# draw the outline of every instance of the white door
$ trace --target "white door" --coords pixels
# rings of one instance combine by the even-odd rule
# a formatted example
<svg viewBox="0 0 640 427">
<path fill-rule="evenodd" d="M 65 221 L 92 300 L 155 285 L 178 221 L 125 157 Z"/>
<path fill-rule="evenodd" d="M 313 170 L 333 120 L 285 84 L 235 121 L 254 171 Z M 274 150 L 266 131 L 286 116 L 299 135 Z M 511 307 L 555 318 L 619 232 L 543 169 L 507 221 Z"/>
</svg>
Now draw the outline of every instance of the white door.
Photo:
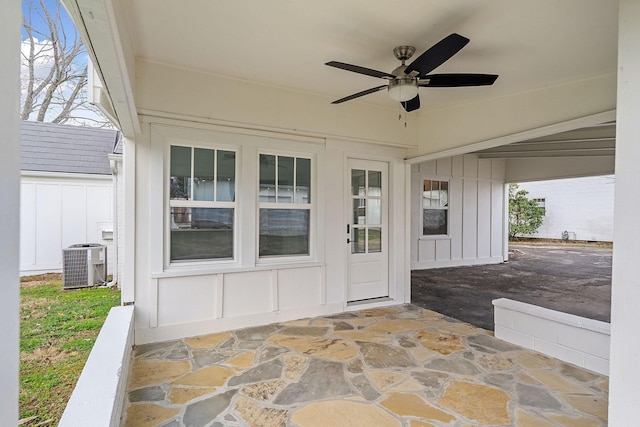
<svg viewBox="0 0 640 427">
<path fill-rule="evenodd" d="M 348 187 L 346 239 L 349 246 L 347 300 L 356 301 L 389 296 L 388 269 L 388 164 L 384 162 L 348 159 L 348 176 L 347 183 Z"/>
</svg>

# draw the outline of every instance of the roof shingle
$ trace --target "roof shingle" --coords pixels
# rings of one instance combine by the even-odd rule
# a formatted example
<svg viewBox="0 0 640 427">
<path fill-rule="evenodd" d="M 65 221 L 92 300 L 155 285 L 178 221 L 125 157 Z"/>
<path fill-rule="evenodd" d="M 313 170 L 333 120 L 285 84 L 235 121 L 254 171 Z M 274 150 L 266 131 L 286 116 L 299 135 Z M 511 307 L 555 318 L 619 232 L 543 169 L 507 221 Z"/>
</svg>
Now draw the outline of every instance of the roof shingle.
<svg viewBox="0 0 640 427">
<path fill-rule="evenodd" d="M 119 134 L 118 130 L 73 126 L 38 122 L 22 121 L 21 128 L 21 170 L 32 171 L 93 174 L 110 175 L 111 171 L 107 154 L 113 153 L 118 144 Z"/>
</svg>

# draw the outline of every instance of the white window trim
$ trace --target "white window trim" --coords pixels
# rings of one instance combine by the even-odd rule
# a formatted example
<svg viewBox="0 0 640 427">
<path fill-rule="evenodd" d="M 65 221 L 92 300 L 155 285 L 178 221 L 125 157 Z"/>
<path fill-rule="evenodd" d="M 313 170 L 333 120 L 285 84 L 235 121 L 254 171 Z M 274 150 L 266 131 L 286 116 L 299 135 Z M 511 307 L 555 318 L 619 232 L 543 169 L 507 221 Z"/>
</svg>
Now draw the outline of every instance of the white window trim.
<svg viewBox="0 0 640 427">
<path fill-rule="evenodd" d="M 421 176 L 420 183 L 419 213 L 420 223 L 420 235 L 419 240 L 437 240 L 451 239 L 450 208 L 451 210 L 451 179 L 448 177 L 426 176 Z M 423 188 L 425 179 L 426 180 L 445 182 L 449 185 L 447 187 L 448 207 L 435 207 L 423 208 Z M 447 210 L 447 234 L 423 234 L 424 214 L 424 209 L 439 210 Z"/>
<path fill-rule="evenodd" d="M 256 201 L 255 224 L 256 228 L 255 247 L 255 254 L 256 266 L 282 264 L 314 262 L 316 258 L 315 250 L 316 240 L 316 212 L 317 208 L 316 163 L 316 157 L 315 153 L 260 149 L 256 151 L 256 180 L 255 184 L 256 196 Z M 260 202 L 260 162 L 259 160 L 261 155 L 270 155 L 280 157 L 304 158 L 310 160 L 310 179 L 311 197 L 308 203 L 303 204 L 295 203 Z M 309 210 L 309 254 L 299 255 L 285 255 L 265 256 L 261 257 L 259 253 L 260 243 L 260 208 L 269 209 L 305 209 Z M 278 171 L 276 167 L 276 190 L 277 188 Z M 294 168 L 294 180 L 296 175 Z"/>
<path fill-rule="evenodd" d="M 238 201 L 239 179 L 239 167 L 241 163 L 239 147 L 227 144 L 214 142 L 208 143 L 192 140 L 174 140 L 170 138 L 165 138 L 166 144 L 164 148 L 164 171 L 163 175 L 164 195 L 164 223 L 163 232 L 164 236 L 163 245 L 164 270 L 180 270 L 211 267 L 233 267 L 239 265 L 239 205 Z M 177 146 L 188 147 L 192 149 L 191 169 L 192 187 L 193 193 L 193 156 L 196 148 L 215 150 L 214 161 L 217 160 L 218 151 L 233 151 L 235 155 L 235 202 L 229 202 L 182 200 L 170 200 L 170 176 L 171 146 Z M 203 259 L 171 261 L 171 207 L 234 208 L 233 245 L 233 258 Z M 214 199 L 217 191 L 217 186 L 214 185 Z"/>
</svg>

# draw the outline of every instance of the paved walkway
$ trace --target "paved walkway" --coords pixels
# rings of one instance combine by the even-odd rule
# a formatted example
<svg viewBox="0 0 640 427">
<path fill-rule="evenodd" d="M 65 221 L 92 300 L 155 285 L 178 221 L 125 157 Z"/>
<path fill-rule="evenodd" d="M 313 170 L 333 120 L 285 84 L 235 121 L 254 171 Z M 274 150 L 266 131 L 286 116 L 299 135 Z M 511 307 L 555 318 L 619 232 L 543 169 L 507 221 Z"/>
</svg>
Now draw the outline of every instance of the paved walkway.
<svg viewBox="0 0 640 427">
<path fill-rule="evenodd" d="M 440 426 L 572 426 L 593 427 L 607 425 L 608 378 L 496 339 L 489 332 L 413 305 L 402 305 L 251 328 L 168 342 L 140 346 L 135 349 L 130 376 L 124 427 L 162 426 L 167 427 L 198 426 L 299 426 L 427 427 Z"/>
<path fill-rule="evenodd" d="M 612 254 L 612 250 L 594 247 L 562 246 L 536 246 L 518 245 L 511 243 L 510 248 L 509 262 L 500 264 L 412 271 L 412 303 L 438 312 L 489 330 L 494 328 L 492 299 L 507 298 L 551 309 L 606 322 L 610 322 Z"/>
</svg>

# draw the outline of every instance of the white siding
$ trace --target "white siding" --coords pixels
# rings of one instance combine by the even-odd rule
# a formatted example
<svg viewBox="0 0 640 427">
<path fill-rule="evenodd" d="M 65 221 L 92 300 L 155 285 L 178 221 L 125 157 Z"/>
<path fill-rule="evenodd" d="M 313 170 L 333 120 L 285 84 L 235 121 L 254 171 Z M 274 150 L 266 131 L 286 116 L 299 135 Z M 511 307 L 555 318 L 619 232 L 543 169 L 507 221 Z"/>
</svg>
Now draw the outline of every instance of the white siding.
<svg viewBox="0 0 640 427">
<path fill-rule="evenodd" d="M 83 176 L 77 178 L 50 174 L 46 176 L 23 176 L 21 180 L 20 247 L 20 267 L 21 275 L 40 274 L 46 272 L 62 272 L 62 250 L 72 244 L 85 243 L 97 243 L 107 245 L 108 254 L 108 272 L 112 272 L 112 266 L 109 261 L 113 256 L 110 240 L 102 240 L 102 230 L 112 230 L 112 188 L 110 176 L 101 176 L 96 178 Z"/>
<path fill-rule="evenodd" d="M 350 246 L 346 242 L 346 188 L 350 181 L 344 169 L 349 158 L 383 161 L 389 164 L 389 297 L 368 306 L 404 303 L 407 277 L 405 246 L 405 150 L 347 141 L 289 136 L 278 138 L 274 135 L 248 135 L 226 128 L 189 125 L 159 118 L 144 117 L 142 136 L 135 141 L 136 161 L 135 192 L 141 196 L 135 198 L 136 226 L 132 226 L 136 240 L 135 279 L 136 343 L 145 343 L 338 312 L 347 311 L 347 257 Z M 236 216 L 235 260 L 209 261 L 177 264 L 169 262 L 165 198 L 169 147 L 175 140 L 185 144 L 209 144 L 213 147 L 222 145 L 237 152 Z M 311 255 L 302 259 L 259 259 L 257 255 L 258 169 L 257 155 L 264 150 L 312 157 L 312 208 Z M 448 242 L 442 242 L 433 256 L 449 258 Z"/>
<path fill-rule="evenodd" d="M 546 211 L 543 224 L 532 237 L 560 239 L 564 231 L 575 233 L 576 240 L 602 241 L 613 241 L 613 212 L 615 179 L 613 175 L 602 176 L 520 183 L 519 188 L 528 191 L 528 198 L 544 198 Z"/>
<path fill-rule="evenodd" d="M 412 166 L 411 201 L 411 269 L 417 269 L 503 262 L 504 226 L 504 176 L 505 166 L 503 160 L 478 159 L 476 155 L 465 155 L 419 163 Z M 424 179 L 449 181 L 449 234 L 445 236 L 422 236 L 422 184 Z"/>
</svg>

